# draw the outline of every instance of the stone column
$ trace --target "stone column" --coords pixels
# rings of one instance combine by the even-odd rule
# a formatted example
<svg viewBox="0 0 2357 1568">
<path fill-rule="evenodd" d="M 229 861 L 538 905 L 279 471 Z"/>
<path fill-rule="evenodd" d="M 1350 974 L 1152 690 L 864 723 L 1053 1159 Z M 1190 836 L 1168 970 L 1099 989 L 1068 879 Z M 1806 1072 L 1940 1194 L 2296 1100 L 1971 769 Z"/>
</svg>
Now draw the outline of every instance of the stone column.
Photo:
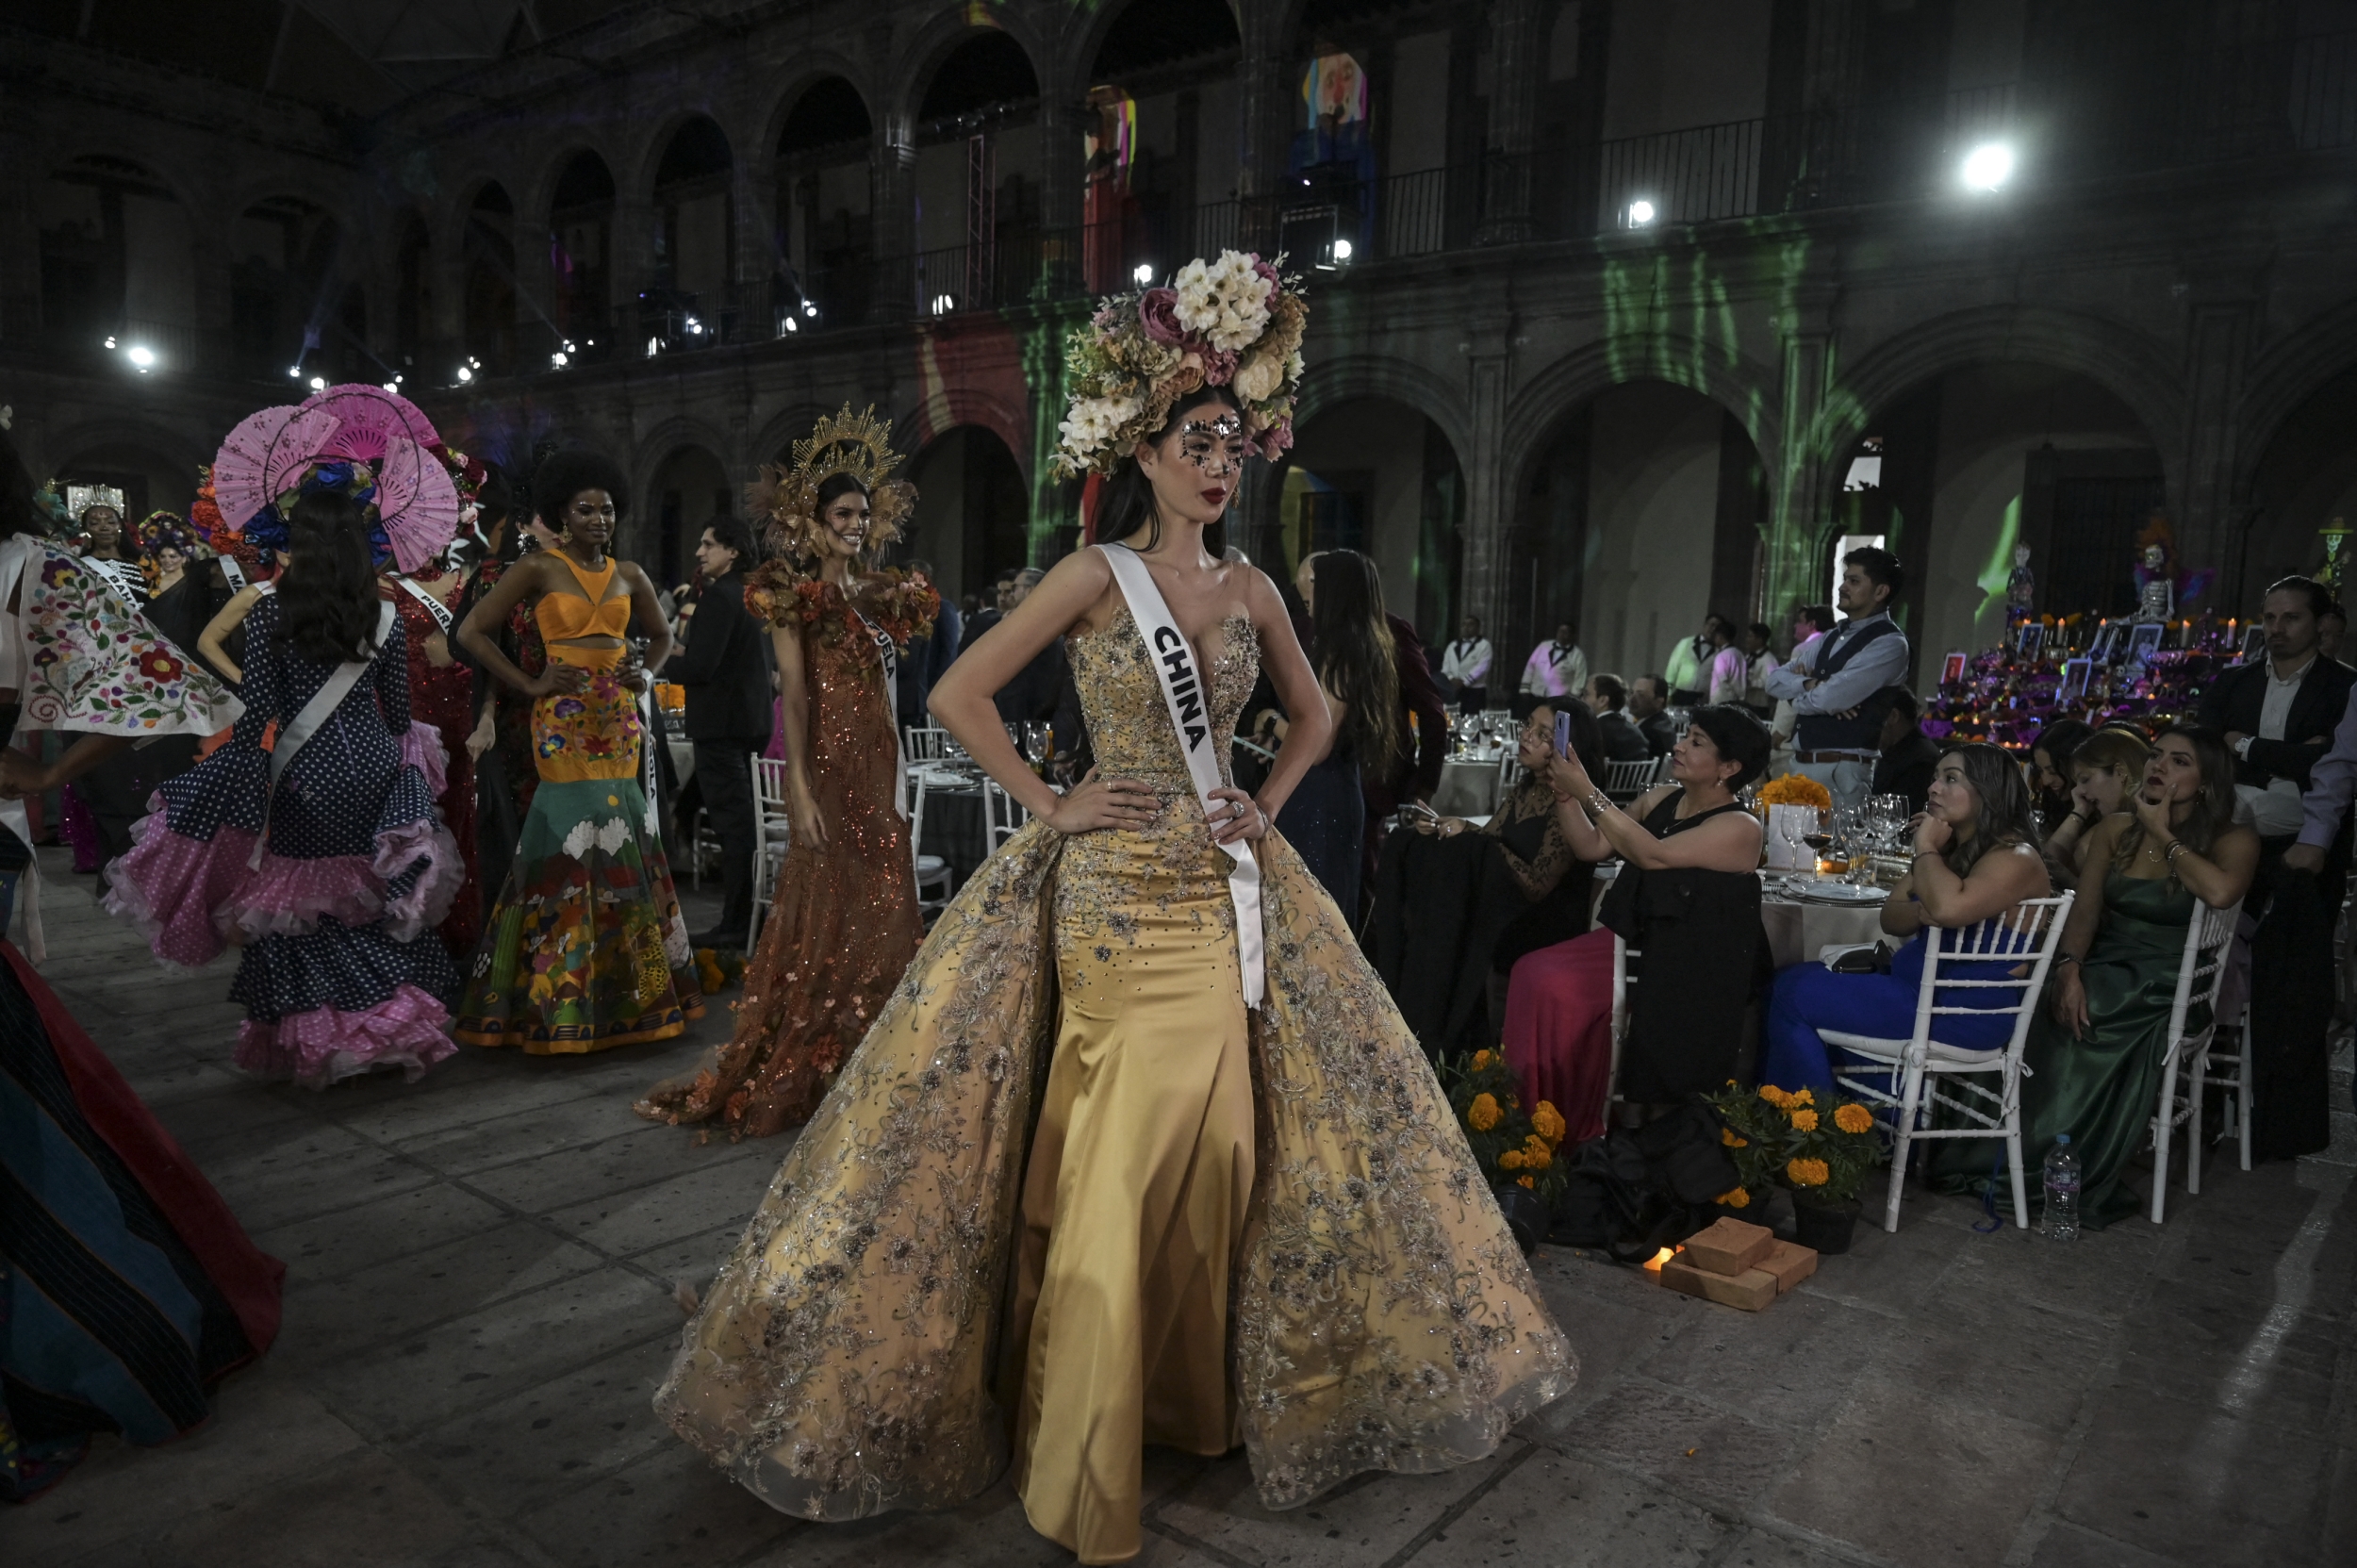
<svg viewBox="0 0 2357 1568">
<path fill-rule="evenodd" d="M 1480 615 L 1495 646 L 1502 648 L 1525 643 L 1512 573 L 1510 478 L 1505 471 L 1503 435 L 1511 383 L 1511 322 L 1499 316 L 1472 326 L 1459 345 L 1467 366 L 1469 448 L 1459 454 L 1465 481 L 1459 612 Z"/>
<path fill-rule="evenodd" d="M 654 269 L 654 235 L 658 215 L 650 198 L 635 190 L 618 193 L 610 214 L 609 328 L 616 335 L 618 357 L 630 358 L 643 355 L 645 338 L 637 313 L 637 295 L 651 285 Z"/>
<path fill-rule="evenodd" d="M 1041 282 L 1048 298 L 1063 297 L 1081 277 L 1085 193 L 1086 136 L 1091 114 L 1077 91 L 1068 86 L 1042 95 L 1039 109 L 1039 173 L 1044 247 Z"/>
<path fill-rule="evenodd" d="M 1536 133 L 1540 79 L 1545 64 L 1541 50 L 1542 21 L 1539 0 L 1499 0 L 1490 10 L 1491 81 L 1486 152 L 1483 162 L 1482 218 L 1475 239 L 1480 245 L 1511 243 L 1534 238 L 1531 163 Z"/>
<path fill-rule="evenodd" d="M 1768 523 L 1762 550 L 1759 604 L 1762 617 L 1773 623 L 1798 604 L 1811 602 L 1817 589 L 1817 557 L 1828 525 L 1829 457 L 1819 427 L 1824 420 L 1834 359 L 1832 311 L 1837 289 L 1829 278 L 1802 278 L 1778 322 L 1782 345 L 1780 442 L 1762 447 L 1759 454 L 1768 487 Z"/>
<path fill-rule="evenodd" d="M 2219 571 L 2205 606 L 2233 615 L 2232 605 L 2244 604 L 2254 586 L 2241 582 L 2243 538 L 2251 519 L 2236 411 L 2246 380 L 2255 325 L 2266 291 L 2266 266 L 2251 257 L 2197 258 L 2190 268 L 2185 303 L 2186 381 L 2185 420 L 2174 463 L 2164 463 L 2171 483 L 2166 504 L 2176 523 L 2180 564 Z M 2155 440 L 2167 441 L 2169 433 L 2154 431 Z"/>
<path fill-rule="evenodd" d="M 870 206 L 873 280 L 870 300 L 870 312 L 879 319 L 898 320 L 913 312 L 913 259 L 916 247 L 914 127 L 910 110 L 896 105 L 877 119 L 870 147 Z"/>
</svg>

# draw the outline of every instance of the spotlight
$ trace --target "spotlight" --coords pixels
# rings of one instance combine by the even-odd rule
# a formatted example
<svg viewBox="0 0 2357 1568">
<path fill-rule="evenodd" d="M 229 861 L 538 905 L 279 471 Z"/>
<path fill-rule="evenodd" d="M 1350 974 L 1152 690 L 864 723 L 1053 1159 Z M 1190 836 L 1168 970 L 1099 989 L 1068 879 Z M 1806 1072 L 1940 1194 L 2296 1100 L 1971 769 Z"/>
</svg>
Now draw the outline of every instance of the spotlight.
<svg viewBox="0 0 2357 1568">
<path fill-rule="evenodd" d="M 1354 252 L 1353 242 L 1346 239 L 1337 239 L 1333 244 L 1333 256 L 1336 262 L 1347 262 L 1352 258 Z"/>
<path fill-rule="evenodd" d="M 790 316 L 783 320 L 783 327 L 785 332 L 790 333 L 798 332 L 799 322 L 794 318 Z"/>
<path fill-rule="evenodd" d="M 462 364 L 456 371 L 456 378 L 459 383 L 463 384 L 470 382 L 473 377 L 473 372 L 470 367 Z"/>
<path fill-rule="evenodd" d="M 322 376 L 314 376 L 308 381 L 308 385 L 314 392 L 325 390 L 327 385 Z"/>
<path fill-rule="evenodd" d="M 2018 156 L 2010 145 L 2001 142 L 1986 142 L 1974 147 L 1967 154 L 1960 167 L 1960 176 L 1966 188 L 1985 192 L 1996 191 L 2009 180 L 2016 169 Z"/>
<path fill-rule="evenodd" d="M 289 378 L 300 379 L 302 371 L 299 365 L 289 367 L 287 372 Z"/>
<path fill-rule="evenodd" d="M 398 395 L 397 381 L 389 381 L 383 384 L 383 389 L 388 393 Z"/>
<path fill-rule="evenodd" d="M 1151 263 L 1141 263 L 1133 269 L 1133 280 L 1142 287 L 1151 287 L 1154 275 L 1154 269 Z"/>
<path fill-rule="evenodd" d="M 806 302 L 803 307 L 803 313 L 805 317 L 815 319 L 818 314 L 818 307 L 814 304 Z"/>
<path fill-rule="evenodd" d="M 1627 226 L 1633 228 L 1650 225 L 1657 217 L 1657 209 L 1651 201 L 1640 198 L 1630 203 L 1626 210 Z"/>
<path fill-rule="evenodd" d="M 560 351 L 551 355 L 552 369 L 563 369 L 569 364 L 568 355 Z"/>
<path fill-rule="evenodd" d="M 659 337 L 651 336 L 647 339 L 646 348 L 646 356 L 650 358 L 657 356 L 661 350 L 661 340 Z"/>
<path fill-rule="evenodd" d="M 945 315 L 954 310 L 956 303 L 952 295 L 946 293 L 934 296 L 931 302 L 931 313 L 937 315 Z"/>
<path fill-rule="evenodd" d="M 703 329 L 699 320 L 692 316 L 685 318 L 684 325 L 689 333 L 701 335 Z"/>
<path fill-rule="evenodd" d="M 116 338 L 112 336 L 108 336 L 104 340 L 103 346 L 107 349 L 111 350 L 116 347 Z"/>
<path fill-rule="evenodd" d="M 151 350 L 143 346 L 134 345 L 127 350 L 126 356 L 134 366 L 144 371 L 157 363 L 157 356 Z"/>
</svg>

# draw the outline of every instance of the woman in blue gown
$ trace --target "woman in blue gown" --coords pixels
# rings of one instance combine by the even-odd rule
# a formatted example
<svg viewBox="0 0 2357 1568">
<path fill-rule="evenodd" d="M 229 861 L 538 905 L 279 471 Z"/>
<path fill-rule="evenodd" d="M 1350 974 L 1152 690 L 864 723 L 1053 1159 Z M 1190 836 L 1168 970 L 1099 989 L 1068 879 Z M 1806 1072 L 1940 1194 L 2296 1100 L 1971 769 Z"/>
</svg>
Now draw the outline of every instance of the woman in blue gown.
<svg viewBox="0 0 2357 1568">
<path fill-rule="evenodd" d="M 1791 1090 L 1832 1091 L 1836 1065 L 1820 1031 L 1904 1039 L 1914 1028 L 1927 940 L 1935 931 L 1971 926 L 2052 891 L 2040 851 L 2033 802 L 2019 767 L 2001 748 L 1963 743 L 1942 752 L 1921 814 L 1911 826 L 1915 864 L 1883 907 L 1882 930 L 1905 939 L 1887 973 L 1837 974 L 1812 957 L 1780 970 L 1773 982 L 1764 1034 L 1760 1081 Z M 1942 1043 L 1972 1049 L 1999 1049 L 2007 1043 L 2016 1020 L 2010 1012 L 1984 1017 L 1936 1014 L 1931 1037 Z M 2018 1001 L 2017 991 L 1960 990 L 1941 993 L 1940 1004 L 1993 1009 Z M 1987 979 L 2004 965 L 1944 965 L 1941 972 L 1961 979 Z"/>
</svg>

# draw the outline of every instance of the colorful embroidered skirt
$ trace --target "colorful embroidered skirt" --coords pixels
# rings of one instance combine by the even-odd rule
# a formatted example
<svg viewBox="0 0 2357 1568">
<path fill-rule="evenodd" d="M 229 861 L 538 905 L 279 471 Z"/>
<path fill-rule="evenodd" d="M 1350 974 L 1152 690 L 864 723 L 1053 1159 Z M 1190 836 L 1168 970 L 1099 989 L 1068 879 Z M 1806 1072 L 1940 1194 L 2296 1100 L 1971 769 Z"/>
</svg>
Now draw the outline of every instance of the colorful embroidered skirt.
<svg viewBox="0 0 2357 1568">
<path fill-rule="evenodd" d="M 685 928 L 651 809 L 635 778 L 558 781 L 543 777 L 466 987 L 454 1032 L 458 1041 L 480 1046 L 517 1046 L 537 1054 L 584 1053 L 628 1043 L 674 1037 L 703 1012 Z"/>
</svg>

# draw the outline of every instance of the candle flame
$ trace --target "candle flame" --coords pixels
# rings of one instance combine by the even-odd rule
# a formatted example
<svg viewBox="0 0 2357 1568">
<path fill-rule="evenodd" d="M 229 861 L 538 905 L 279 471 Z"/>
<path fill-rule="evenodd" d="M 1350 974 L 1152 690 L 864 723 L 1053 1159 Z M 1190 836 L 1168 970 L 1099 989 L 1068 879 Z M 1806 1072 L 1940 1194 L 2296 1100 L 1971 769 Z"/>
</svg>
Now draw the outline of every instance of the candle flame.
<svg viewBox="0 0 2357 1568">
<path fill-rule="evenodd" d="M 1656 1272 L 1674 1255 L 1674 1249 L 1669 1246 L 1662 1246 L 1652 1259 L 1648 1260 L 1642 1266 L 1646 1271 Z"/>
</svg>

